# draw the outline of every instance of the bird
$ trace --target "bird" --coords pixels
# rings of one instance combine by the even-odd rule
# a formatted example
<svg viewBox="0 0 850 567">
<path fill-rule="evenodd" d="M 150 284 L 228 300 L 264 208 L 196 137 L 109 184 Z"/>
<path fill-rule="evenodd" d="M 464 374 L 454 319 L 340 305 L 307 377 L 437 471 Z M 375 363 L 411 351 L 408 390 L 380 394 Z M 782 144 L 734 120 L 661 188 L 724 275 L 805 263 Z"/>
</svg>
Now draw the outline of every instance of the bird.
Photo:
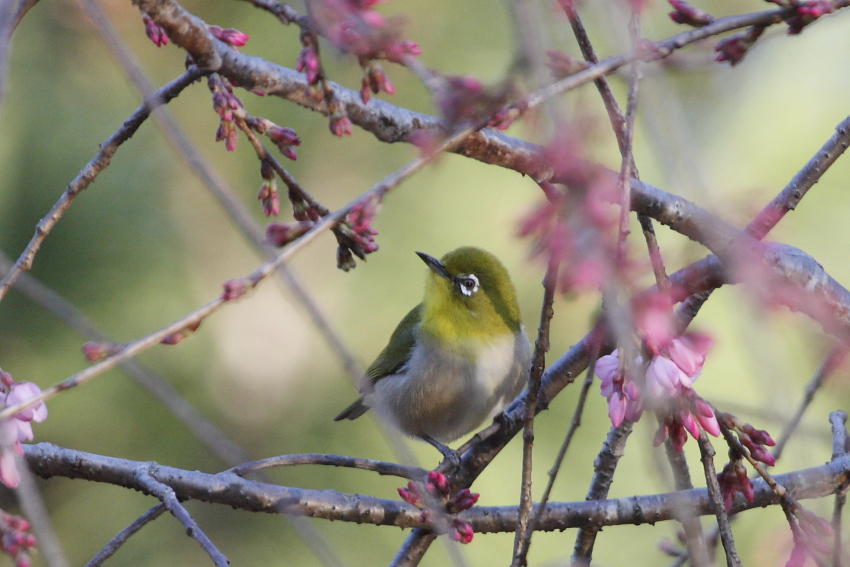
<svg viewBox="0 0 850 567">
<path fill-rule="evenodd" d="M 368 368 L 361 382 L 360 397 L 335 417 L 335 421 L 356 419 L 373 407 L 378 416 L 409 436 L 427 441 L 451 461 L 459 464 L 459 455 L 445 444 L 466 435 L 485 421 L 498 415 L 523 389 L 530 368 L 531 349 L 522 324 L 515 289 L 504 266 L 494 255 L 479 248 L 466 246 L 447 253 L 440 260 L 421 252 L 415 252 L 428 267 L 423 300 L 404 317 L 393 332 L 387 345 Z"/>
</svg>

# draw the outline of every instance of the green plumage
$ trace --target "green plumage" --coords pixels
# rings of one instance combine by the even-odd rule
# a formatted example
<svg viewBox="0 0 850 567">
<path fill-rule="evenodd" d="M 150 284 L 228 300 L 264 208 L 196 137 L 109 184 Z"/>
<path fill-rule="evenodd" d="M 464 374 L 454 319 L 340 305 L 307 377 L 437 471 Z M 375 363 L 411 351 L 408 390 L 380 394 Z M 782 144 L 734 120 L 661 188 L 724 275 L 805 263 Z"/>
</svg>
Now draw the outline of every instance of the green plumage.
<svg viewBox="0 0 850 567">
<path fill-rule="evenodd" d="M 396 328 L 386 346 L 366 371 L 366 375 L 373 383 L 383 377 L 399 372 L 408 360 L 415 344 L 415 329 L 421 319 L 421 303 L 410 311 L 402 320 Z"/>
</svg>

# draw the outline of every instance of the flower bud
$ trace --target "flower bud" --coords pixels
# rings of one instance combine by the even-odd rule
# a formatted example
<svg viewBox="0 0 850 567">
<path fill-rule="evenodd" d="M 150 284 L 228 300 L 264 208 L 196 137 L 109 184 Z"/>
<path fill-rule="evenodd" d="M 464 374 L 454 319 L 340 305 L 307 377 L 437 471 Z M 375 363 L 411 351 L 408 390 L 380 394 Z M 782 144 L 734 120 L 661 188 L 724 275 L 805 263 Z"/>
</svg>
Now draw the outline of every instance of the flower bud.
<svg viewBox="0 0 850 567">
<path fill-rule="evenodd" d="M 334 114 L 330 117 L 329 130 L 335 135 L 341 137 L 345 135 L 352 135 L 352 123 L 348 117 L 340 112 Z"/>
<path fill-rule="evenodd" d="M 714 17 L 703 11 L 693 7 L 683 0 L 668 0 L 674 9 L 668 16 L 676 23 L 689 25 L 695 27 L 701 27 L 709 24 L 714 21 Z"/>
<path fill-rule="evenodd" d="M 175 345 L 195 332 L 199 328 L 201 321 L 192 323 L 181 329 L 161 339 L 160 343 L 166 345 Z"/>
<path fill-rule="evenodd" d="M 232 47 L 240 46 L 244 46 L 249 39 L 248 35 L 238 30 L 231 28 L 224 29 L 218 26 L 210 25 L 208 28 L 211 34 L 218 39 Z"/>
<path fill-rule="evenodd" d="M 168 37 L 164 29 L 152 20 L 147 14 L 143 14 L 142 19 L 145 26 L 145 33 L 154 44 L 158 47 L 160 47 L 168 44 Z"/>
<path fill-rule="evenodd" d="M 278 247 L 282 247 L 307 232 L 313 225 L 313 223 L 305 221 L 294 223 L 285 223 L 273 222 L 269 223 L 266 229 L 266 242 Z"/>
</svg>

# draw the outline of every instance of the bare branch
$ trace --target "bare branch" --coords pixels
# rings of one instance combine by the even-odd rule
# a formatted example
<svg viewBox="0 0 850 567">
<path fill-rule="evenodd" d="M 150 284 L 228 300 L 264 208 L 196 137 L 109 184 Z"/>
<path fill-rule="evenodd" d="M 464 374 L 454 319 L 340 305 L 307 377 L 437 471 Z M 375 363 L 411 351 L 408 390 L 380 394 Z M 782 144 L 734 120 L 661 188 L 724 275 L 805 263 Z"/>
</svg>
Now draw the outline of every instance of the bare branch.
<svg viewBox="0 0 850 567">
<path fill-rule="evenodd" d="M 688 555 L 694 567 L 710 565 L 705 539 L 698 516 L 687 506 L 679 506 L 678 511 L 678 518 L 683 528 L 686 538 Z M 688 465 L 683 451 L 676 450 L 669 437 L 664 444 L 665 453 L 672 471 L 676 490 L 683 490 L 692 489 L 693 485 L 690 476 Z M 659 416 L 658 420 L 660 424 L 662 420 Z"/>
<path fill-rule="evenodd" d="M 37 539 L 39 548 L 48 567 L 68 567 L 70 564 L 50 520 L 50 516 L 34 476 L 24 459 L 15 456 L 15 465 L 20 475 L 20 485 L 14 490 L 21 509 L 32 525 L 32 530 Z"/>
<path fill-rule="evenodd" d="M 830 353 L 826 356 L 804 389 L 804 395 L 794 415 L 786 424 L 772 452 L 773 458 L 778 459 L 781 455 L 785 446 L 799 425 L 803 415 L 821 386 L 832 373 L 843 361 L 847 354 L 847 346 L 842 343 L 832 348 Z"/>
<path fill-rule="evenodd" d="M 613 480 L 613 475 L 619 460 L 624 454 L 625 444 L 632 430 L 632 423 L 626 420 L 620 426 L 611 428 L 605 441 L 602 446 L 594 463 L 594 473 L 585 500 L 598 502 L 606 498 L 608 491 Z M 589 565 L 596 536 L 602 526 L 594 522 L 586 526 L 582 526 L 577 533 L 571 564 L 575 566 Z M 545 514 L 541 516 L 538 529 L 544 529 L 545 521 Z"/>
<path fill-rule="evenodd" d="M 24 445 L 24 455 L 34 473 L 45 478 L 60 476 L 113 484 L 136 490 L 147 490 L 136 474 L 141 466 L 156 482 L 169 486 L 180 500 L 192 499 L 258 512 L 304 515 L 320 518 L 410 528 L 431 528 L 422 522 L 420 510 L 404 502 L 361 495 L 349 495 L 330 490 L 312 490 L 278 486 L 247 480 L 230 473 L 210 474 L 104 456 L 61 448 L 47 443 Z M 573 502 L 550 502 L 540 515 L 538 530 L 549 531 L 580 527 L 651 523 L 675 519 L 679 505 L 691 506 L 700 516 L 715 513 L 705 488 L 663 494 L 614 499 Z M 850 456 L 845 455 L 824 465 L 775 476 L 775 480 L 785 486 L 788 495 L 798 499 L 818 498 L 834 493 L 850 476 Z M 476 506 L 460 514 L 459 518 L 470 523 L 477 533 L 514 532 L 518 516 L 518 506 Z M 762 479 L 754 480 L 754 502 L 737 499 L 731 513 L 779 503 L 779 497 Z"/>
<path fill-rule="evenodd" d="M 532 358 L 528 381 L 529 400 L 524 418 L 522 471 L 519 514 L 515 535 L 513 566 L 526 566 L 528 545 L 525 540 L 530 540 L 531 534 L 528 530 L 528 517 L 532 504 L 531 482 L 535 410 L 541 378 L 545 368 L 545 356 L 549 349 L 549 335 L 550 323 L 554 313 L 553 304 L 559 264 L 558 260 L 553 257 L 549 262 L 543 281 L 544 291 L 539 322 L 538 333 Z"/>
<path fill-rule="evenodd" d="M 123 123 L 121 127 L 101 144 L 98 153 L 78 174 L 69 184 L 61 196 L 48 213 L 36 226 L 35 234 L 12 268 L 0 281 L 0 301 L 3 298 L 20 273 L 30 269 L 35 256 L 43 241 L 71 204 L 74 198 L 91 184 L 100 172 L 108 166 L 112 157 L 120 146 L 133 135 L 148 117 L 153 109 L 170 101 L 204 73 L 197 68 L 193 67 L 158 90 L 150 97 Z"/>
<path fill-rule="evenodd" d="M 708 493 L 717 518 L 721 540 L 725 550 L 728 567 L 741 567 L 741 561 L 736 550 L 728 517 L 721 494 L 713 459 L 715 455 L 714 449 L 705 432 L 701 430 L 698 442 L 704 469 Z"/>
<path fill-rule="evenodd" d="M 188 512 L 180 503 L 173 490 L 168 486 L 157 481 L 150 473 L 144 465 L 135 470 L 134 476 L 142 491 L 153 495 L 158 498 L 171 514 L 180 521 L 189 536 L 196 539 L 204 551 L 210 556 L 217 567 L 229 567 L 229 561 L 214 545 L 191 517 Z"/>
<path fill-rule="evenodd" d="M 87 563 L 85 567 L 99 567 L 119 549 L 129 538 L 140 530 L 144 526 L 160 516 L 166 511 L 166 506 L 160 503 L 147 511 L 114 537 Z"/>
<path fill-rule="evenodd" d="M 244 476 L 255 471 L 276 467 L 302 465 L 328 465 L 338 467 L 352 468 L 377 472 L 381 475 L 390 475 L 421 482 L 427 475 L 428 471 L 420 468 L 367 459 L 327 454 L 296 454 L 279 456 L 242 464 L 226 471 L 240 476 Z"/>
</svg>

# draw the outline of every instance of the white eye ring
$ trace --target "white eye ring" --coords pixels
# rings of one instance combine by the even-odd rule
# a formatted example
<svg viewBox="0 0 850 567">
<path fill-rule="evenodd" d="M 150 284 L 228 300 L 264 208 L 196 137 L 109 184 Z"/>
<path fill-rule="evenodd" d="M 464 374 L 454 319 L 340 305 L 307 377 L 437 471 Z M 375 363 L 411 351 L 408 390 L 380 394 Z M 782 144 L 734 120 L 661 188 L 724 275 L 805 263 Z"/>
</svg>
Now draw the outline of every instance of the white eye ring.
<svg viewBox="0 0 850 567">
<path fill-rule="evenodd" d="M 469 296 L 478 291 L 479 287 L 479 281 L 477 277 L 473 274 L 468 275 L 463 277 L 458 280 L 460 290 L 464 295 Z"/>
</svg>

